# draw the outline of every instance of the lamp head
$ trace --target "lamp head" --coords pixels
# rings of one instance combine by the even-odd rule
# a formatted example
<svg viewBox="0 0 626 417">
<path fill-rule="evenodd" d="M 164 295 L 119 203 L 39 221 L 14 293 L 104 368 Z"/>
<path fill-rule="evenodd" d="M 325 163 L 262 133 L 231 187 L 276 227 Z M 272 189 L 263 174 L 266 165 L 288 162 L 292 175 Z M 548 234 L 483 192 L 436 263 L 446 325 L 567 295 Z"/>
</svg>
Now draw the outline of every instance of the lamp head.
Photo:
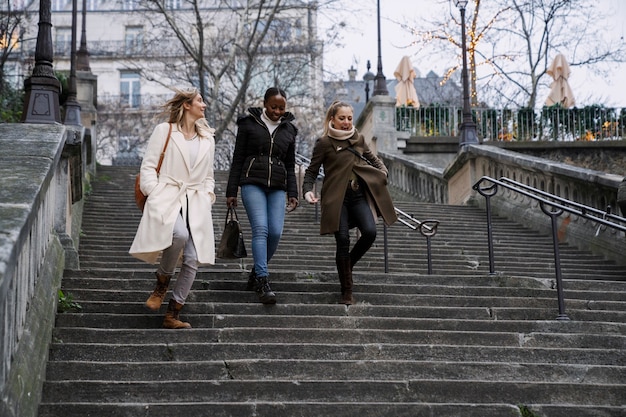
<svg viewBox="0 0 626 417">
<path fill-rule="evenodd" d="M 457 8 L 462 9 L 462 10 L 466 8 L 468 1 L 469 0 L 457 0 L 455 1 Z"/>
</svg>

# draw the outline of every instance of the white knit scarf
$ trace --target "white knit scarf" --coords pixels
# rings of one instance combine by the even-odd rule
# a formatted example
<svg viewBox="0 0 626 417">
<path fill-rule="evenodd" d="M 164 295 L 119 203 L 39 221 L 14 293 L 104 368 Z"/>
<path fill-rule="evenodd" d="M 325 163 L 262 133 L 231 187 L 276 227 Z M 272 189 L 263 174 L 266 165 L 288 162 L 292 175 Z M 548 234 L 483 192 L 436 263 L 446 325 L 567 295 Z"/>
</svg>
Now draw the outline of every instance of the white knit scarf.
<svg viewBox="0 0 626 417">
<path fill-rule="evenodd" d="M 337 129 L 332 126 L 332 122 L 329 122 L 328 131 L 328 136 L 334 139 L 339 140 L 346 140 L 350 138 L 354 135 L 355 131 L 355 127 L 353 125 L 351 129 L 352 130 L 345 131 L 347 130 L 341 130 Z"/>
</svg>

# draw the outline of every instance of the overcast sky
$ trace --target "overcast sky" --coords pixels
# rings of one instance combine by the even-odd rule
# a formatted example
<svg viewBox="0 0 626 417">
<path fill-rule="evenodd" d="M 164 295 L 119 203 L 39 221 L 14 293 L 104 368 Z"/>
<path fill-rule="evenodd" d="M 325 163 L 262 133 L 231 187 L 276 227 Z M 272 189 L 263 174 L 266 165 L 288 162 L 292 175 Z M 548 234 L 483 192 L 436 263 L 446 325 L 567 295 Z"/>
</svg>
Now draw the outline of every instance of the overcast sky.
<svg viewBox="0 0 626 417">
<path fill-rule="evenodd" d="M 347 78 L 347 72 L 352 64 L 359 71 L 357 76 L 360 80 L 366 71 L 366 61 L 370 59 L 372 67 L 371 72 L 376 73 L 378 52 L 377 43 L 376 0 L 361 0 L 357 3 L 363 8 L 359 13 L 347 12 L 340 7 L 334 8 L 333 13 L 345 13 L 351 28 L 344 35 L 342 45 L 338 48 L 325 48 L 324 65 L 327 71 L 330 67 L 337 70 L 343 69 L 339 74 L 341 78 Z M 387 79 L 393 78 L 393 72 L 404 55 L 413 56 L 418 52 L 416 48 L 401 48 L 410 42 L 410 35 L 395 22 L 415 22 L 423 15 L 442 13 L 441 0 L 380 0 L 381 28 L 381 45 L 383 64 L 383 72 Z M 577 101 L 577 105 L 596 104 L 598 100 L 594 100 L 590 103 L 584 101 L 593 98 L 605 98 L 607 106 L 626 107 L 626 65 L 622 64 L 614 72 L 614 76 L 607 80 L 599 78 L 593 74 L 578 67 L 572 68 L 572 73 L 569 81 Z M 599 10 L 613 17 L 600 25 L 610 27 L 617 33 L 626 36 L 626 0 L 593 0 Z M 423 77 L 432 70 L 441 76 L 447 68 L 446 64 L 434 62 L 415 62 L 420 58 L 412 58 L 413 65 Z M 354 0 L 340 0 L 354 8 Z M 539 96 L 547 96 L 549 91 L 539 90 Z M 449 5 L 444 5 L 446 15 L 449 11 Z M 333 79 L 327 73 L 326 79 Z M 449 2 L 454 9 L 454 1 Z"/>
</svg>

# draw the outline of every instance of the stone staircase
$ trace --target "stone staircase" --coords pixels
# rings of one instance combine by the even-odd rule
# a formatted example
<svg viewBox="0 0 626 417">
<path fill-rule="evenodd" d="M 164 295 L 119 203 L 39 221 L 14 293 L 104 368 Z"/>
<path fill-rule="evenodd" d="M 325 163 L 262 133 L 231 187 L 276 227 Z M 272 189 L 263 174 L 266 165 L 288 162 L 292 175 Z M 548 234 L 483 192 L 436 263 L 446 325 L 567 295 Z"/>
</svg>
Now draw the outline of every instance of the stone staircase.
<svg viewBox="0 0 626 417">
<path fill-rule="evenodd" d="M 140 217 L 132 199 L 132 181 L 137 168 L 101 167 L 86 204 L 80 248 L 81 270 L 66 270 L 61 288 L 83 307 L 79 312 L 58 313 L 38 417 L 217 416 L 274 416 L 278 417 L 361 416 L 589 417 L 626 415 L 626 268 L 566 245 L 561 247 L 566 311 L 571 321 L 558 321 L 551 237 L 498 217 L 494 219 L 495 263 L 497 274 L 489 275 L 485 215 L 477 208 L 424 204 L 396 193 L 395 206 L 419 219 L 438 219 L 441 223 L 432 243 L 433 274 L 427 274 L 426 241 L 420 234 L 399 223 L 387 228 L 389 273 L 385 273 L 383 225 L 375 246 L 355 269 L 355 306 L 338 305 L 339 287 L 334 264 L 334 238 L 319 236 L 314 207 L 305 204 L 287 216 L 283 240 L 269 270 L 279 304 L 264 307 L 245 286 L 251 259 L 220 261 L 214 266 L 202 268 L 182 314 L 194 329 L 177 331 L 161 329 L 162 315 L 148 312 L 142 306 L 153 285 L 153 267 L 134 260 L 127 252 Z M 213 215 L 217 239 L 225 217 L 224 192 L 226 173 L 218 173 L 218 199 Z M 249 227 L 243 206 L 238 213 L 249 245 Z"/>
</svg>

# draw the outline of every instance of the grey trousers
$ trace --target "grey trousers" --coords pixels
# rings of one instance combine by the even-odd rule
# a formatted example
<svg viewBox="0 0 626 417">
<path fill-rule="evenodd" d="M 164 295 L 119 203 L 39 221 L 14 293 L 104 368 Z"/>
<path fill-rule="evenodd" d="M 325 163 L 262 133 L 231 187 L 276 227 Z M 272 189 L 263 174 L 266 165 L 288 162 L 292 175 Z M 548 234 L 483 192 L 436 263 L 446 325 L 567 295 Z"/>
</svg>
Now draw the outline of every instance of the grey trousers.
<svg viewBox="0 0 626 417">
<path fill-rule="evenodd" d="M 179 258 L 182 250 L 182 265 L 179 272 L 172 290 L 172 297 L 178 304 L 184 304 L 197 274 L 198 265 L 196 249 L 190 232 L 180 213 L 175 223 L 173 234 L 172 245 L 163 251 L 158 269 L 159 273 L 165 275 L 174 275 Z"/>
</svg>

